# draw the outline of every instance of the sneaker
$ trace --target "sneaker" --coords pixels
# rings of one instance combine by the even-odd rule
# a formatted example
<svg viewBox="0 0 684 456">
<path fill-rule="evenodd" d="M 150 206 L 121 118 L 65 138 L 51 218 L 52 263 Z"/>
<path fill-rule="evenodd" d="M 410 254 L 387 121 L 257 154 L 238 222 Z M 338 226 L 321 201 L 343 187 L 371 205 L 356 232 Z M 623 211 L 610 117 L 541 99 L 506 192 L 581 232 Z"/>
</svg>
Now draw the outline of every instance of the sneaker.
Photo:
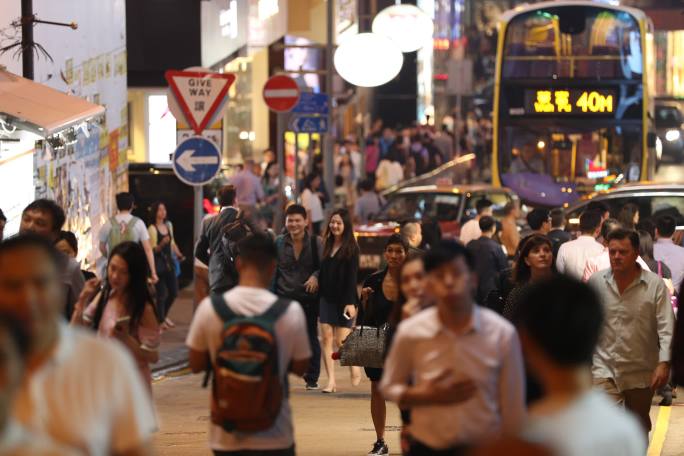
<svg viewBox="0 0 684 456">
<path fill-rule="evenodd" d="M 306 385 L 306 390 L 317 390 L 319 389 L 319 385 L 315 382 L 307 382 Z"/>
<path fill-rule="evenodd" d="M 379 440 L 374 443 L 372 450 L 368 453 L 368 456 L 387 455 L 389 454 L 389 450 L 388 447 L 384 441 L 385 440 Z"/>
</svg>

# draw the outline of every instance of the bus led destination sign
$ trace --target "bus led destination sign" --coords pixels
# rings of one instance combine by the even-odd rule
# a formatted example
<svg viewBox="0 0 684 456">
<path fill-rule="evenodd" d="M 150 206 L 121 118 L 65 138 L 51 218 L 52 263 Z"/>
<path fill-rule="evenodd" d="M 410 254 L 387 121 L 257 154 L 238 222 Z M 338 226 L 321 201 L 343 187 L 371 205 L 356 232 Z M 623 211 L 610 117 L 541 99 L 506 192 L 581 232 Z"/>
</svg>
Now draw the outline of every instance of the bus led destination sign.
<svg viewBox="0 0 684 456">
<path fill-rule="evenodd" d="M 565 89 L 558 90 L 548 89 L 541 89 L 537 90 L 525 90 L 525 112 L 529 114 L 581 115 L 585 114 L 589 115 L 594 114 L 613 114 L 617 104 L 617 98 L 615 90 L 597 89 L 599 90 Z"/>
</svg>

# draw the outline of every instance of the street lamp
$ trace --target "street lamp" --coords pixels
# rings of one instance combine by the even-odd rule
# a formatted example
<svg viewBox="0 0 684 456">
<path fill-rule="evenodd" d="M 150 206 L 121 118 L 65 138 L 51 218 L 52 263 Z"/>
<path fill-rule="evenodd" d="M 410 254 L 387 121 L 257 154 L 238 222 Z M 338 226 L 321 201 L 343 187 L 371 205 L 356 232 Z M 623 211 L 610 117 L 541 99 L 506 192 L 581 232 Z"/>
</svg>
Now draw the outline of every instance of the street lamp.
<svg viewBox="0 0 684 456">
<path fill-rule="evenodd" d="M 379 12 L 373 20 L 372 27 L 373 32 L 387 37 L 394 41 L 404 53 L 413 52 L 419 50 L 427 44 L 432 42 L 434 27 L 432 19 L 417 6 L 408 4 L 398 4 L 386 8 Z"/>
<path fill-rule="evenodd" d="M 403 64 L 403 55 L 398 45 L 387 37 L 374 33 L 361 33 L 347 39 L 336 50 L 334 56 L 334 66 L 341 77 L 348 82 L 357 86 L 366 87 L 375 87 L 385 84 L 397 76 Z"/>
</svg>

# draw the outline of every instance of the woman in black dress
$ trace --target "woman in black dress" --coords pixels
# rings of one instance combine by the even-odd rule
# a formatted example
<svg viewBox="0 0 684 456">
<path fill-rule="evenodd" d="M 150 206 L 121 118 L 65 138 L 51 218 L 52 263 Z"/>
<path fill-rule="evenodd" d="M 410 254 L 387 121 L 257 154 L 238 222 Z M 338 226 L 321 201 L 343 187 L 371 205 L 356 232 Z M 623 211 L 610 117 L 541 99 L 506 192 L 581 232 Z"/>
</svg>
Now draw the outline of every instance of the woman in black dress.
<svg viewBox="0 0 684 456">
<path fill-rule="evenodd" d="M 393 234 L 387 241 L 384 251 L 384 258 L 387 266 L 368 277 L 363 284 L 362 293 L 362 305 L 360 309 L 358 320 L 360 325 L 378 328 L 388 323 L 391 313 L 400 295 L 399 274 L 408 252 L 408 243 L 398 234 Z M 388 454 L 388 449 L 384 439 L 386 416 L 386 406 L 384 398 L 379 389 L 379 384 L 383 372 L 381 368 L 364 367 L 365 372 L 371 383 L 371 414 L 375 429 L 377 439 L 368 455 L 377 455 Z"/>
<path fill-rule="evenodd" d="M 336 384 L 334 366 L 334 362 L 332 358 L 333 348 L 333 340 L 338 348 L 349 334 L 356 316 L 358 299 L 357 288 L 357 281 L 359 257 L 359 248 L 353 234 L 353 228 L 349 212 L 345 209 L 339 209 L 333 212 L 329 220 L 324 238 L 323 259 L 320 266 L 319 278 L 320 302 L 320 318 L 324 357 L 324 364 L 328 378 L 328 384 L 323 393 L 336 393 Z M 360 371 L 358 367 L 351 367 L 352 385 L 357 386 L 360 382 Z"/>
</svg>

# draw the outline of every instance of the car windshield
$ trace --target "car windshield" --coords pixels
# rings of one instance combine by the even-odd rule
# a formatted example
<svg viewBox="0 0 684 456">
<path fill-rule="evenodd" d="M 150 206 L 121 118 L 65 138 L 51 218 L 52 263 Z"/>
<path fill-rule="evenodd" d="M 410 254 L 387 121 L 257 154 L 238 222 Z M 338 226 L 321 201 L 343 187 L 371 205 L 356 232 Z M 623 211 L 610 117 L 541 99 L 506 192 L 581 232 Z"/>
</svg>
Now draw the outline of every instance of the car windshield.
<svg viewBox="0 0 684 456">
<path fill-rule="evenodd" d="M 456 220 L 459 215 L 461 196 L 457 194 L 449 193 L 401 193 L 390 196 L 387 203 L 376 219 L 378 221 L 394 221 L 399 222 L 411 220 L 416 220 L 431 219 L 441 221 Z"/>
<path fill-rule="evenodd" d="M 678 108 L 673 106 L 656 106 L 656 126 L 675 126 L 679 127 L 682 122 L 682 115 Z"/>
</svg>

